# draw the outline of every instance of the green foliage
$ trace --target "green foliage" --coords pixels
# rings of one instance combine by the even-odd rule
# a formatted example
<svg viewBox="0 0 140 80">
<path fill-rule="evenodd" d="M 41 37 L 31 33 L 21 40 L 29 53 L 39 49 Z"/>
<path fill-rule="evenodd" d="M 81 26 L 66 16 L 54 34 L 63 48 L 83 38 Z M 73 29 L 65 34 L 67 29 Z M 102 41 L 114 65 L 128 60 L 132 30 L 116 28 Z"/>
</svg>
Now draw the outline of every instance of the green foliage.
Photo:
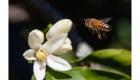
<svg viewBox="0 0 140 80">
<path fill-rule="evenodd" d="M 55 71 L 48 67 L 47 66 L 47 71 L 49 71 L 45 73 L 50 75 L 47 77 L 54 76 L 50 78 L 59 79 L 66 79 L 72 77 L 67 74 L 63 72 L 61 72 Z"/>
<path fill-rule="evenodd" d="M 46 72 L 46 80 L 57 80 L 48 72 Z"/>
<path fill-rule="evenodd" d="M 49 29 L 53 26 L 52 24 L 48 24 L 47 26 L 43 31 L 43 33 L 47 33 Z"/>
<path fill-rule="evenodd" d="M 123 49 L 103 49 L 105 50 L 100 50 L 93 52 L 92 56 L 97 57 L 95 58 L 106 59 L 111 59 L 120 63 L 123 65 L 127 66 L 131 65 L 131 55 L 130 51 Z"/>
<path fill-rule="evenodd" d="M 48 72 L 46 72 L 46 80 L 130 80 L 130 79 L 123 77 L 119 75 L 113 74 L 114 75 L 112 76 L 112 74 L 110 74 L 106 72 L 105 71 L 105 75 L 104 75 L 99 72 L 93 70 L 86 67 L 75 67 L 71 70 L 63 73 L 70 75 L 72 77 L 66 78 L 60 78 L 62 79 L 55 77 L 57 76 L 55 76 Z M 114 76 L 116 77 L 112 77 Z"/>
<path fill-rule="evenodd" d="M 110 78 L 109 77 L 100 75 L 96 73 L 92 70 L 89 69 L 85 67 L 77 67 L 73 69 L 72 70 L 67 72 L 68 74 L 72 76 L 72 78 L 70 79 L 63 79 L 66 80 L 114 80 Z"/>
<path fill-rule="evenodd" d="M 73 63 L 78 60 L 76 56 L 75 57 L 74 52 L 71 51 L 71 52 L 66 53 L 62 55 L 58 55 L 61 57 L 66 60 L 70 63 Z"/>
<path fill-rule="evenodd" d="M 128 79 L 130 79 L 130 76 L 127 74 L 119 70 L 115 69 L 111 67 L 105 66 L 101 64 L 93 63 L 91 63 L 91 69 L 95 70 L 96 71 L 100 71 L 109 73 L 119 75 L 124 77 Z"/>
<path fill-rule="evenodd" d="M 32 75 L 31 80 L 36 80 L 34 75 Z"/>
</svg>

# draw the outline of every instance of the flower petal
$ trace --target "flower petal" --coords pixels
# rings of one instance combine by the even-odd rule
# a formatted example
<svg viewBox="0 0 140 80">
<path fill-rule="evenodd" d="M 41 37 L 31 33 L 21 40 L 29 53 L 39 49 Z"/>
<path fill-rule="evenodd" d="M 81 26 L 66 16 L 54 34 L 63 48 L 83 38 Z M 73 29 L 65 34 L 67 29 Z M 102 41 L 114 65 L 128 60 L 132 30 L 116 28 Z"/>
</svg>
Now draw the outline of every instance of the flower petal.
<svg viewBox="0 0 140 80">
<path fill-rule="evenodd" d="M 71 69 L 72 68 L 70 64 L 65 60 L 61 58 L 50 54 L 51 55 L 48 55 L 47 61 L 47 65 L 54 70 L 59 71 L 67 71 Z"/>
<path fill-rule="evenodd" d="M 46 35 L 46 36 L 48 40 L 56 36 L 59 36 L 65 34 L 69 32 L 72 26 L 72 21 L 69 19 L 63 19 L 61 20 L 60 20 L 53 25 Z"/>
<path fill-rule="evenodd" d="M 90 55 L 93 50 L 92 49 L 87 43 L 83 42 L 78 44 L 78 48 L 76 52 L 76 56 L 80 58 L 84 58 L 89 55 Z"/>
<path fill-rule="evenodd" d="M 26 50 L 23 54 L 24 58 L 27 60 L 36 60 L 35 53 L 36 52 L 32 49 L 28 49 L 30 50 Z"/>
<path fill-rule="evenodd" d="M 71 41 L 68 37 L 65 42 L 67 44 L 71 44 Z"/>
<path fill-rule="evenodd" d="M 49 40 L 45 43 L 43 44 L 42 48 L 44 49 L 49 53 L 55 53 L 64 43 L 66 39 L 67 35 L 68 34 L 64 34 L 63 36 L 56 37 Z"/>
<path fill-rule="evenodd" d="M 32 31 L 29 33 L 28 39 L 28 43 L 30 47 L 31 48 L 35 50 L 36 50 L 41 46 L 43 41 L 44 41 L 44 34 L 39 30 L 36 29 Z"/>
<path fill-rule="evenodd" d="M 45 62 L 43 63 L 36 61 L 34 61 L 33 69 L 36 80 L 43 80 L 45 76 L 46 64 Z"/>
<path fill-rule="evenodd" d="M 68 38 L 64 41 L 66 42 L 53 54 L 60 55 L 72 50 L 71 40 Z"/>
</svg>

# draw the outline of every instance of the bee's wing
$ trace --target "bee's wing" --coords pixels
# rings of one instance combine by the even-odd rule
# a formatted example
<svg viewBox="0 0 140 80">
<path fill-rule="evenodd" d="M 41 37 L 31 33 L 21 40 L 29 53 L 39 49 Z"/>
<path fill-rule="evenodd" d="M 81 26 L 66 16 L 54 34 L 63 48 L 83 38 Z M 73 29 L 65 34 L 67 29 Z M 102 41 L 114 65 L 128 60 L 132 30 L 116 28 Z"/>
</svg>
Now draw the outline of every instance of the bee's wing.
<svg viewBox="0 0 140 80">
<path fill-rule="evenodd" d="M 110 18 L 107 18 L 101 19 L 101 21 L 106 23 L 110 21 L 112 18 L 108 17 Z"/>
</svg>

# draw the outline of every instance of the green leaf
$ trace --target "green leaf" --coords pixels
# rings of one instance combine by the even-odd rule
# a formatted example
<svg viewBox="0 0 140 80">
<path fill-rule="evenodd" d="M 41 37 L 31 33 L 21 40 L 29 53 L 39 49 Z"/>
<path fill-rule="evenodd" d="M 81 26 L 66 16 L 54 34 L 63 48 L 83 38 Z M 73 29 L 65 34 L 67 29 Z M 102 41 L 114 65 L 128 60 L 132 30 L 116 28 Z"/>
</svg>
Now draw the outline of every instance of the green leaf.
<svg viewBox="0 0 140 80">
<path fill-rule="evenodd" d="M 46 72 L 46 80 L 57 80 L 48 72 Z"/>
<path fill-rule="evenodd" d="M 47 26 L 43 31 L 43 33 L 47 33 L 49 29 L 53 26 L 52 24 L 48 24 Z"/>
<path fill-rule="evenodd" d="M 31 80 L 36 80 L 34 75 L 32 75 Z"/>
<path fill-rule="evenodd" d="M 46 74 L 45 79 L 48 80 L 58 80 L 56 79 L 48 72 L 46 72 Z M 36 80 L 34 75 L 33 74 L 31 80 Z"/>
<path fill-rule="evenodd" d="M 48 67 L 47 68 L 46 72 L 47 70 L 46 74 L 48 74 L 48 71 L 50 75 L 52 75 L 54 79 L 64 79 L 71 78 L 71 76 L 63 72 L 61 72 L 55 71 Z"/>
<path fill-rule="evenodd" d="M 131 52 L 129 50 L 121 49 L 104 49 L 102 50 L 98 50 L 93 52 L 91 56 L 93 56 L 97 58 L 104 59 L 111 59 L 120 63 L 126 66 L 127 66 L 131 65 Z"/>
<path fill-rule="evenodd" d="M 68 78 L 64 77 L 66 78 L 63 77 L 62 79 L 62 76 L 60 76 L 58 77 L 60 78 L 56 77 L 56 75 L 54 75 L 54 73 L 57 74 L 57 75 L 58 76 L 58 74 L 58 73 L 54 71 L 53 75 L 52 76 L 52 72 L 51 74 L 49 70 L 49 73 L 47 70 L 45 80 L 130 80 L 130 78 L 126 78 L 120 75 L 115 74 L 111 74 L 107 72 L 106 72 L 102 74 L 100 73 L 102 72 L 98 72 L 95 70 L 93 70 L 89 68 L 85 67 L 74 67 L 72 70 L 64 72 L 66 74 L 72 76 Z M 31 80 L 35 80 L 35 79 L 34 75 L 33 75 Z"/>
<path fill-rule="evenodd" d="M 73 77 L 69 79 L 61 79 L 64 80 L 122 80 L 120 79 L 124 78 L 124 80 L 130 80 L 121 76 L 118 77 L 118 74 L 117 77 L 114 77 L 110 75 L 112 74 L 107 75 L 108 73 L 101 74 L 98 72 L 90 69 L 86 67 L 76 67 L 71 70 L 66 72 L 67 73 L 71 76 Z"/>
<path fill-rule="evenodd" d="M 73 63 L 77 60 L 79 59 L 73 54 L 75 53 L 71 52 L 73 51 L 66 53 L 62 55 L 59 55 L 60 57 L 71 63 Z"/>
<path fill-rule="evenodd" d="M 111 67 L 105 66 L 101 64 L 95 63 L 91 62 L 93 63 L 89 63 L 91 64 L 90 67 L 90 68 L 94 70 L 107 72 L 119 75 L 123 76 L 128 79 L 130 79 L 130 76 L 123 72 L 119 70 L 115 69 Z"/>
</svg>

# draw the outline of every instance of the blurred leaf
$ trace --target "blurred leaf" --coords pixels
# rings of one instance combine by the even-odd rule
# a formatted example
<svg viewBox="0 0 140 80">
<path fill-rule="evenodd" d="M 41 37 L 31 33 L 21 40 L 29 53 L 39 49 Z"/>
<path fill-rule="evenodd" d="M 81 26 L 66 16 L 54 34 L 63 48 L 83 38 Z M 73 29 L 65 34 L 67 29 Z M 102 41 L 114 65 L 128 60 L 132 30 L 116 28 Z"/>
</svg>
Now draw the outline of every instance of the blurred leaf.
<svg viewBox="0 0 140 80">
<path fill-rule="evenodd" d="M 31 80 L 36 80 L 34 75 L 32 75 Z"/>
<path fill-rule="evenodd" d="M 49 72 L 51 71 L 46 72 L 46 78 L 45 76 L 46 80 L 131 80 L 128 78 L 126 78 L 122 76 L 113 74 L 108 74 L 110 73 L 106 72 L 104 74 L 100 74 L 102 73 L 95 71 L 97 70 L 93 70 L 89 68 L 85 67 L 74 67 L 72 70 L 64 72 L 66 74 L 72 76 L 68 78 L 64 78 L 64 76 L 62 79 L 62 76 L 59 76 L 59 78 L 55 76 L 57 75 L 54 75 L 56 73 L 57 74 L 57 72 L 53 71 L 56 72 L 52 75 L 53 74 Z M 34 75 L 33 75 L 31 80 L 35 80 Z M 116 76 L 111 76 L 114 75 Z"/>
<path fill-rule="evenodd" d="M 46 72 L 46 80 L 57 80 L 48 72 Z"/>
<path fill-rule="evenodd" d="M 128 47 L 131 48 L 131 23 L 126 19 L 119 19 L 117 23 L 117 25 L 116 29 L 117 35 L 121 43 L 122 43 Z"/>
<path fill-rule="evenodd" d="M 64 79 L 71 78 L 71 76 L 63 72 L 61 72 L 55 71 L 48 67 L 47 68 L 46 72 L 47 70 L 48 72 L 45 73 L 48 74 L 49 71 L 49 73 L 51 76 L 48 77 L 51 77 L 52 79 L 51 75 L 52 77 L 53 75 L 54 79 Z"/>
<path fill-rule="evenodd" d="M 47 33 L 49 29 L 53 26 L 52 24 L 48 24 L 47 26 L 43 31 L 43 33 Z"/>
<path fill-rule="evenodd" d="M 65 72 L 72 76 L 72 78 L 68 79 L 61 79 L 64 80 L 119 80 L 123 78 L 124 77 L 115 78 L 117 77 L 112 77 L 109 75 L 110 76 L 105 75 L 109 73 L 101 74 L 97 73 L 97 72 L 86 67 L 76 67 L 72 69 L 72 70 Z M 125 78 L 124 78 L 124 80 L 130 80 Z"/>
<path fill-rule="evenodd" d="M 78 59 L 74 54 L 72 51 L 67 53 L 66 53 L 62 55 L 58 55 L 61 57 L 71 63 L 73 63 Z"/>
<path fill-rule="evenodd" d="M 111 73 L 120 75 L 126 77 L 128 79 L 130 79 L 130 76 L 123 72 L 118 70 L 111 67 L 105 66 L 101 64 L 95 63 L 91 63 L 90 65 L 91 69 L 99 71 L 102 71 Z"/>
<path fill-rule="evenodd" d="M 131 52 L 127 50 L 123 49 L 104 49 L 102 50 L 98 50 L 93 52 L 91 56 L 93 56 L 97 58 L 104 59 L 111 59 L 120 63 L 126 66 L 132 65 L 131 64 Z"/>
<path fill-rule="evenodd" d="M 48 80 L 58 80 L 56 79 L 48 72 L 46 72 L 46 76 L 45 79 Z M 33 74 L 31 80 L 36 80 L 34 75 Z"/>
</svg>

